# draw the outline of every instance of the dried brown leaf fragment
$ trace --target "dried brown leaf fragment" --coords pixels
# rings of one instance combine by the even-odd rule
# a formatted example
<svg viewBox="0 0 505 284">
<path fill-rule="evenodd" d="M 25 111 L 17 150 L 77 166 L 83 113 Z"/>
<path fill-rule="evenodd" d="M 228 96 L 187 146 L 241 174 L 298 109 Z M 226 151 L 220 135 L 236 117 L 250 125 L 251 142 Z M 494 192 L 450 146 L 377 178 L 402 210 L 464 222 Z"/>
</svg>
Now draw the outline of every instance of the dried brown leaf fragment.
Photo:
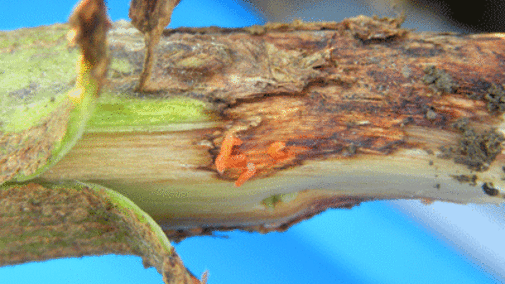
<svg viewBox="0 0 505 284">
<path fill-rule="evenodd" d="M 140 31 L 144 34 L 146 50 L 143 69 L 139 79 L 139 83 L 136 89 L 138 91 L 146 91 L 146 86 L 151 76 L 151 71 L 155 61 L 155 48 L 158 43 L 164 28 L 170 23 L 172 11 L 178 4 L 181 0 L 132 0 L 130 5 L 129 16 L 132 20 L 132 24 Z"/>
<path fill-rule="evenodd" d="M 81 49 L 83 55 L 81 65 L 77 68 L 85 70 L 78 70 L 79 74 L 89 68 L 94 79 L 98 81 L 98 88 L 103 85 L 105 78 L 109 61 L 107 39 L 106 41 L 107 32 L 111 25 L 106 13 L 106 7 L 103 0 L 84 0 L 77 4 L 77 5 L 69 19 L 69 23 L 71 27 L 68 37 L 71 45 L 77 44 Z"/>
</svg>

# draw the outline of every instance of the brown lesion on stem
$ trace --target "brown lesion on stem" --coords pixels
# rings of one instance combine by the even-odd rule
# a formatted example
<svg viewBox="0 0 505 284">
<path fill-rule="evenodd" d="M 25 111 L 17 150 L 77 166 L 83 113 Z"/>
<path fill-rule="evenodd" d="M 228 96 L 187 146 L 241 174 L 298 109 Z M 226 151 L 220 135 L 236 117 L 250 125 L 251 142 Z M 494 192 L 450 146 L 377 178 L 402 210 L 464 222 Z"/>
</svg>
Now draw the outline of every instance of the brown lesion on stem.
<svg viewBox="0 0 505 284">
<path fill-rule="evenodd" d="M 223 119 L 231 121 L 223 135 L 232 133 L 244 142 L 236 148 L 258 167 L 256 177 L 268 176 L 279 169 L 290 167 L 310 159 L 342 158 L 348 159 L 360 154 L 388 155 L 399 149 L 419 147 L 436 150 L 437 141 L 424 141 L 424 145 L 417 139 L 412 139 L 411 134 L 422 128 L 468 136 L 470 131 L 461 131 L 453 125 L 462 118 L 469 119 L 472 126 L 485 130 L 479 146 L 461 146 L 455 161 L 467 164 L 471 169 L 484 171 L 502 149 L 503 134 L 492 129 L 501 123 L 501 112 L 489 107 L 490 101 L 497 101 L 500 92 L 490 87 L 503 80 L 499 75 L 504 71 L 503 38 L 491 35 L 472 36 L 452 35 L 417 35 L 398 28 L 395 22 L 360 17 L 346 20 L 332 30 L 327 30 L 314 34 L 295 29 L 286 34 L 270 30 L 253 36 L 238 33 L 219 37 L 213 35 L 212 45 L 223 47 L 221 61 L 233 61 L 230 65 L 216 64 L 219 60 L 205 61 L 202 54 L 209 53 L 207 57 L 218 57 L 214 50 L 206 47 L 207 35 L 184 36 L 185 42 L 200 46 L 199 52 L 194 49 L 185 55 L 194 58 L 198 55 L 202 63 L 201 70 L 210 70 L 219 65 L 219 72 L 202 72 L 192 79 L 190 87 L 180 78 L 167 84 L 160 81 L 159 88 L 172 88 L 176 86 L 190 90 L 212 91 L 213 98 L 227 102 L 222 109 Z M 288 149 L 298 147 L 293 158 L 274 165 L 267 155 L 268 148 L 274 141 L 284 141 Z M 177 60 L 173 64 L 165 64 L 166 71 L 178 73 Z M 183 39 L 177 34 L 172 34 L 173 39 Z M 461 137 L 458 143 L 462 144 L 467 138 Z M 234 179 L 239 175 L 232 172 Z"/>
</svg>

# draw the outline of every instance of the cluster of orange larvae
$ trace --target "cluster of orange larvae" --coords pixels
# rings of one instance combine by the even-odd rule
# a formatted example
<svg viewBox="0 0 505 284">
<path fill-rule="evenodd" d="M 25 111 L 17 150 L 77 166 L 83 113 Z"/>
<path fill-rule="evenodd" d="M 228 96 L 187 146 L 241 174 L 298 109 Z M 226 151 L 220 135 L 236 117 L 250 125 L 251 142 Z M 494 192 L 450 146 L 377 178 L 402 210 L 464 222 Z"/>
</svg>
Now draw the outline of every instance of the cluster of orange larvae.
<svg viewBox="0 0 505 284">
<path fill-rule="evenodd" d="M 222 175 L 226 169 L 234 168 L 242 171 L 235 183 L 235 187 L 239 187 L 256 174 L 257 168 L 255 164 L 251 162 L 249 162 L 245 154 L 233 154 L 233 148 L 242 144 L 244 142 L 230 134 L 228 134 L 225 138 L 221 146 L 221 149 L 215 161 L 217 171 Z M 271 144 L 266 153 L 276 162 L 280 162 L 293 156 L 293 153 L 287 150 L 284 142 L 278 141 Z"/>
</svg>

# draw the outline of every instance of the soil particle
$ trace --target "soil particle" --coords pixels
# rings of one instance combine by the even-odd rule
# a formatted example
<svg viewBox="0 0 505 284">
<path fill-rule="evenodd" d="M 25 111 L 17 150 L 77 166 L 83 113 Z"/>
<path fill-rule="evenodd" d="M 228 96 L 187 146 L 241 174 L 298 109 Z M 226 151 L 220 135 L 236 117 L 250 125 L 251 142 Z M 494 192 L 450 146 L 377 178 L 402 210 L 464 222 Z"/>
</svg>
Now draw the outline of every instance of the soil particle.
<svg viewBox="0 0 505 284">
<path fill-rule="evenodd" d="M 497 196 L 499 194 L 499 190 L 495 188 L 494 188 L 492 183 L 484 183 L 482 186 L 483 191 L 487 194 L 491 196 Z"/>
<path fill-rule="evenodd" d="M 425 84 L 432 85 L 437 92 L 449 93 L 453 93 L 457 88 L 457 84 L 453 80 L 451 76 L 443 70 L 439 69 L 432 65 L 430 65 L 424 69 L 425 77 L 424 75 L 422 79 Z"/>
<path fill-rule="evenodd" d="M 489 165 L 493 162 L 497 155 L 501 153 L 502 149 L 502 144 L 505 140 L 505 138 L 503 134 L 495 129 L 480 131 L 478 131 L 468 126 L 468 119 L 464 118 L 455 122 L 452 126 L 462 133 L 457 145 L 455 146 L 443 146 L 439 149 L 443 152 L 439 157 L 444 158 L 454 159 L 454 162 L 467 165 L 469 169 L 477 171 L 484 171 L 488 169 Z"/>
<path fill-rule="evenodd" d="M 471 169 L 478 171 L 483 171 L 487 169 L 491 163 L 502 150 L 502 142 L 505 141 L 505 137 L 500 133 L 495 130 L 485 131 L 482 133 L 477 133 L 476 131 L 469 129 L 464 132 L 462 137 L 459 142 L 458 151 L 459 156 L 455 158 L 455 162 L 465 164 Z"/>
<path fill-rule="evenodd" d="M 504 112 L 505 110 L 505 93 L 503 85 L 501 86 L 495 85 L 497 84 L 492 84 L 492 85 L 487 91 L 487 95 L 486 93 L 485 98 L 487 101 L 487 109 L 491 112 Z"/>
</svg>

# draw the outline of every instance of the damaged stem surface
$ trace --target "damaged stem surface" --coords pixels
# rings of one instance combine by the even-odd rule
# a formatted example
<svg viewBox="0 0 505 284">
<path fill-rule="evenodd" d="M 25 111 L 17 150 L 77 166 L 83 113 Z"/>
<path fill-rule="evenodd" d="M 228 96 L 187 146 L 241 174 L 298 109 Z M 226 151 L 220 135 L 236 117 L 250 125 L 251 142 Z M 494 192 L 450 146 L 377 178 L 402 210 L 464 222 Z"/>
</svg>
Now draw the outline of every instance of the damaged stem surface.
<svg viewBox="0 0 505 284">
<path fill-rule="evenodd" d="M 41 178 L 48 180 L 75 179 L 92 181 L 122 192 L 147 211 L 171 233 L 199 234 L 212 229 L 241 228 L 264 231 L 285 229 L 290 224 L 331 207 L 348 207 L 366 200 L 400 198 L 421 198 L 458 202 L 501 203 L 504 184 L 503 127 L 505 55 L 503 34 L 466 35 L 452 34 L 414 33 L 400 28 L 400 20 L 369 18 L 361 16 L 338 23 L 312 23 L 272 24 L 241 29 L 184 29 L 165 31 L 157 47 L 158 58 L 148 88 L 162 98 L 176 95 L 204 101 L 215 114 L 211 120 L 219 122 L 196 130 L 114 133 L 109 131 L 88 133 L 67 157 Z M 110 79 L 110 91 L 139 99 L 133 88 L 142 68 L 142 35 L 134 32 L 122 33 L 113 30 L 111 34 L 111 53 L 114 58 L 129 63 L 131 69 Z M 242 142 L 233 144 L 218 172 L 215 162 L 225 137 L 236 137 Z M 248 173 L 248 180 L 238 188 L 233 183 Z"/>
</svg>

